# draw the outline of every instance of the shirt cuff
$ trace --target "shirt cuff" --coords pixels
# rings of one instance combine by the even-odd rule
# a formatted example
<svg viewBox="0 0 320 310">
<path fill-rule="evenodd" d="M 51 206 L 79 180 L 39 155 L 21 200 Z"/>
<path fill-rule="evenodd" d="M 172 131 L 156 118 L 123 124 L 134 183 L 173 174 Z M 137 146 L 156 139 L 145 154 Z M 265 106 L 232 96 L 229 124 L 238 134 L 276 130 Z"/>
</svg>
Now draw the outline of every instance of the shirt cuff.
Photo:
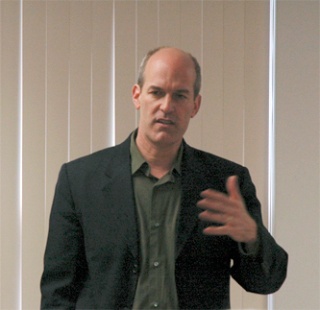
<svg viewBox="0 0 320 310">
<path fill-rule="evenodd" d="M 259 251 L 259 247 L 260 243 L 259 238 L 253 243 L 238 243 L 238 247 L 241 254 L 244 255 L 256 256 L 257 255 Z"/>
</svg>

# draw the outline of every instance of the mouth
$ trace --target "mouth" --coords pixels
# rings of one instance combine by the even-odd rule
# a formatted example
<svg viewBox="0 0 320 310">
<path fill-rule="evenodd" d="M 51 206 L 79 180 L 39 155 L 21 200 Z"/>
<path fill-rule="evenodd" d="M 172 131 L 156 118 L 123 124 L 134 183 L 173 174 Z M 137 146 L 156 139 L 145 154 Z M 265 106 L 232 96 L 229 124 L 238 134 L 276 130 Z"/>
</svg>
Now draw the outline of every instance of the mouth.
<svg viewBox="0 0 320 310">
<path fill-rule="evenodd" d="M 157 119 L 156 122 L 164 125 L 174 125 L 174 122 L 170 119 L 166 119 L 160 118 L 162 119 Z"/>
</svg>

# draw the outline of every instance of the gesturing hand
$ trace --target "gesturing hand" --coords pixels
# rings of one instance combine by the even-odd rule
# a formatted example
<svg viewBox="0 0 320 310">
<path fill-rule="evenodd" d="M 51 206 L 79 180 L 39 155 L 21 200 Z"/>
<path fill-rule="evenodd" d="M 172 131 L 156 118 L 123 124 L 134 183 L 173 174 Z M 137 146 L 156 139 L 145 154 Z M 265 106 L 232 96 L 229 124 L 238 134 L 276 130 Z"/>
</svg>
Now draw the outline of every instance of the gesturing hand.
<svg viewBox="0 0 320 310">
<path fill-rule="evenodd" d="M 201 193 L 202 200 L 199 201 L 197 206 L 205 210 L 199 214 L 199 218 L 204 221 L 221 224 L 220 226 L 210 226 L 204 229 L 204 234 L 211 235 L 227 235 L 236 241 L 251 244 L 257 240 L 257 224 L 249 214 L 246 207 L 238 186 L 238 181 L 236 176 L 230 176 L 227 181 L 226 186 L 228 195 L 211 189 L 207 189 Z"/>
</svg>

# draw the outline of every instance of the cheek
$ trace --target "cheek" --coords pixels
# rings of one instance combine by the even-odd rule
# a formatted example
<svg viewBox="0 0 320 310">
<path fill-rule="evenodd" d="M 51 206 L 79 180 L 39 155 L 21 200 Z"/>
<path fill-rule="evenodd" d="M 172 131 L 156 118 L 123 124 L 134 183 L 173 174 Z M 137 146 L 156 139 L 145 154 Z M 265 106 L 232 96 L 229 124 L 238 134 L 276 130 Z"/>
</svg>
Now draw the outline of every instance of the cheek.
<svg viewBox="0 0 320 310">
<path fill-rule="evenodd" d="M 156 110 L 152 107 L 150 106 L 141 106 L 140 111 L 140 119 L 143 119 L 144 122 L 150 122 L 155 114 L 156 114 Z"/>
<path fill-rule="evenodd" d="M 180 115 L 180 118 L 184 120 L 185 122 L 189 122 L 190 118 L 192 118 L 194 113 L 193 109 L 187 109 L 183 108 L 178 111 L 178 115 Z"/>
<path fill-rule="evenodd" d="M 158 105 L 154 103 L 152 103 L 148 104 L 148 105 L 144 107 L 144 111 L 145 109 L 144 113 L 148 115 L 154 115 L 159 111 L 159 107 Z"/>
</svg>

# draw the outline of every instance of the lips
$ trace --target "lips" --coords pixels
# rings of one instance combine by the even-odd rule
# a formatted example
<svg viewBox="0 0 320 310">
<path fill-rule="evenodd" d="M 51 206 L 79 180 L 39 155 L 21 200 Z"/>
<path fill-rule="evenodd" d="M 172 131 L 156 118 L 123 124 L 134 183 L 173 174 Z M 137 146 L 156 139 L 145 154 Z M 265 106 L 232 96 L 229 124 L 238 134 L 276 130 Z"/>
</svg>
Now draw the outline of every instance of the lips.
<svg viewBox="0 0 320 310">
<path fill-rule="evenodd" d="M 159 123 L 166 125 L 173 125 L 174 123 L 172 120 L 168 119 L 157 119 L 156 122 Z"/>
</svg>

